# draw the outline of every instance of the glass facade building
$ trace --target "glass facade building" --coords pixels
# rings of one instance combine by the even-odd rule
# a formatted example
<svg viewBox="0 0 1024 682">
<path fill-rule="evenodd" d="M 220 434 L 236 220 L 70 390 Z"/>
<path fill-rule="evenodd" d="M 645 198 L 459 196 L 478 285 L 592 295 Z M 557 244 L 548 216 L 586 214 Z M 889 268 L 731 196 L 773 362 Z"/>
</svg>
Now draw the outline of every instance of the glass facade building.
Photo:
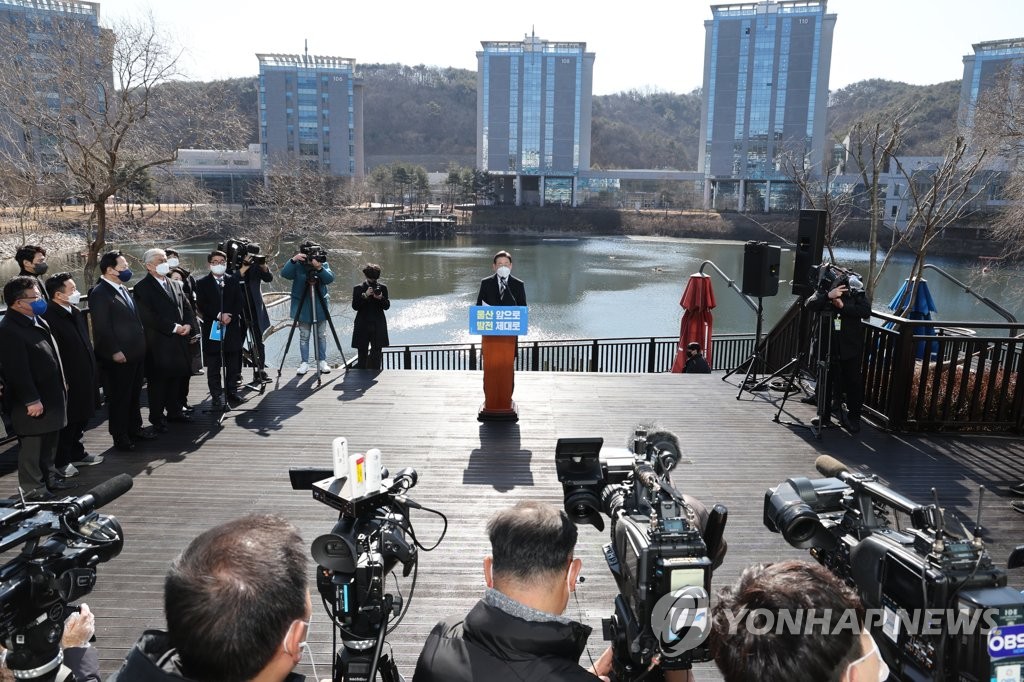
<svg viewBox="0 0 1024 682">
<path fill-rule="evenodd" d="M 828 160 L 827 119 L 828 84 L 835 15 L 826 13 L 826 0 L 785 0 L 777 2 L 757 2 L 711 6 L 713 19 L 706 22 L 704 89 L 698 168 L 705 176 L 705 206 L 709 208 L 734 208 L 738 210 L 766 210 L 790 207 L 799 194 L 791 191 L 787 165 L 802 168 L 813 175 L 821 172 Z"/>
<path fill-rule="evenodd" d="M 589 169 L 592 86 L 594 54 L 586 52 L 586 43 L 546 41 L 529 35 L 521 42 L 482 42 L 483 50 L 478 52 L 477 167 L 503 179 L 499 201 L 518 205 L 575 204 L 579 171 Z"/>
<path fill-rule="evenodd" d="M 273 175 L 275 165 L 297 162 L 331 176 L 357 178 L 364 177 L 363 118 L 363 87 L 361 79 L 355 76 L 355 59 L 305 55 L 259 54 L 259 136 L 264 174 Z"/>
<path fill-rule="evenodd" d="M 975 111 L 980 97 L 984 97 L 986 89 L 994 86 L 1001 76 L 1009 76 L 1011 71 L 1024 68 L 1024 38 L 983 42 L 973 45 L 974 54 L 963 56 L 964 69 L 961 89 L 959 119 L 965 130 L 970 131 L 973 126 Z"/>
</svg>

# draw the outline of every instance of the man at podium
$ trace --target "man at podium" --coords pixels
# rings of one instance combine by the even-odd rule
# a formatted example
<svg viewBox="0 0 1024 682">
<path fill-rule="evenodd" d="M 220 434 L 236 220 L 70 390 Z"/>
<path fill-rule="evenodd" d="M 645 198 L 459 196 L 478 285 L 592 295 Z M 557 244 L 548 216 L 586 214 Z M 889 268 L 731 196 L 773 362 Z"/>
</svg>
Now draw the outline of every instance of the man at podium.
<svg viewBox="0 0 1024 682">
<path fill-rule="evenodd" d="M 479 291 L 476 305 L 507 306 L 527 306 L 525 286 L 523 281 L 511 276 L 512 256 L 506 251 L 498 251 L 493 258 L 493 266 L 494 274 L 482 280 Z"/>
</svg>

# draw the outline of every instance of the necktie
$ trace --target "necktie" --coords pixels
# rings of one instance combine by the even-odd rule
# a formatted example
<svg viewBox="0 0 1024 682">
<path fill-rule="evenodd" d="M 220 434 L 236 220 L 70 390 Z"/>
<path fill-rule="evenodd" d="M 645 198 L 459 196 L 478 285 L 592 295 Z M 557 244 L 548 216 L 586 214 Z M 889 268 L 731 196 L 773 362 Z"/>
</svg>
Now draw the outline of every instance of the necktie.
<svg viewBox="0 0 1024 682">
<path fill-rule="evenodd" d="M 507 283 L 506 278 L 499 278 L 499 298 L 503 297 L 507 287 Z"/>
<path fill-rule="evenodd" d="M 173 299 L 173 293 L 168 279 L 164 279 L 162 283 L 164 291 L 169 297 Z"/>
<path fill-rule="evenodd" d="M 130 309 L 134 310 L 134 304 L 130 295 L 125 287 L 121 285 L 120 289 L 120 293 Z"/>
</svg>

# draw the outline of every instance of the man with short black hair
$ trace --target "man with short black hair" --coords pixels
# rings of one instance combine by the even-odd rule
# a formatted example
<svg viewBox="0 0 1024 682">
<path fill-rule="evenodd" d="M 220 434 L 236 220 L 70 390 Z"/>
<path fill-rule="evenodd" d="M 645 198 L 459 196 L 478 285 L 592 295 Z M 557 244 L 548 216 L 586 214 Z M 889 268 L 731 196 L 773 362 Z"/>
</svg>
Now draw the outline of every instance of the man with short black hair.
<svg viewBox="0 0 1024 682">
<path fill-rule="evenodd" d="M 245 682 L 253 679 L 262 682 L 301 681 L 303 677 L 292 672 L 306 645 L 312 609 L 309 596 L 306 546 L 295 526 L 278 516 L 254 514 L 216 526 L 193 540 L 172 565 L 165 581 L 164 597 L 167 631 L 147 630 L 108 682 L 146 681 L 151 682 Z"/>
<path fill-rule="evenodd" d="M 457 622 L 440 622 L 433 628 L 417 663 L 413 682 L 486 680 L 493 682 L 508 680 L 573 680 L 593 682 L 596 674 L 608 675 L 612 659 L 608 650 L 595 665 L 599 672 L 586 671 L 578 663 L 592 629 L 562 616 L 581 569 L 581 561 L 573 556 L 578 530 L 562 510 L 541 502 L 525 501 L 492 517 L 487 527 L 493 553 L 483 561 L 484 577 L 489 590 L 464 619 Z"/>
<path fill-rule="evenodd" d="M 690 342 L 687 346 L 687 357 L 684 369 L 684 373 L 711 373 L 711 369 L 706 359 L 703 355 L 700 343 L 696 342 Z"/>
<path fill-rule="evenodd" d="M 845 583 L 819 564 L 803 561 L 791 560 L 772 564 L 760 564 L 746 568 L 735 586 L 722 589 L 712 610 L 711 646 L 715 661 L 726 682 L 789 682 L 796 680 L 811 682 L 879 682 L 887 679 L 889 671 L 864 623 L 864 612 L 859 598 Z M 796 618 L 798 609 L 806 613 L 799 623 L 817 623 L 821 615 L 820 627 L 767 627 L 759 613 L 770 612 L 779 624 L 783 611 Z M 817 614 L 808 622 L 807 612 Z"/>
<path fill-rule="evenodd" d="M 27 499 L 44 501 L 54 498 L 52 490 L 76 487 L 58 479 L 54 464 L 59 432 L 66 424 L 66 387 L 60 354 L 48 325 L 41 317 L 47 306 L 34 277 L 18 276 L 8 281 L 3 288 L 3 297 L 8 310 L 0 322 L 0 357 L 3 361 L 2 373 L 4 385 L 3 402 L 20 442 L 18 461 L 18 482 Z"/>
<path fill-rule="evenodd" d="M 241 354 L 245 332 L 242 313 L 245 292 L 242 288 L 238 273 L 227 273 L 227 255 L 224 251 L 214 250 L 208 255 L 209 273 L 196 281 L 197 310 L 202 321 L 203 348 L 208 384 L 214 408 L 223 408 L 225 391 L 229 402 L 237 404 L 242 400 L 238 393 L 242 370 Z M 214 334 L 215 323 L 219 323 Z M 226 370 L 226 377 L 222 377 Z"/>
<path fill-rule="evenodd" d="M 48 270 L 46 249 L 37 245 L 24 245 L 18 249 L 15 255 L 15 260 L 18 264 L 20 269 L 19 275 L 36 278 L 41 295 L 48 301 L 48 295 L 42 277 Z"/>
</svg>

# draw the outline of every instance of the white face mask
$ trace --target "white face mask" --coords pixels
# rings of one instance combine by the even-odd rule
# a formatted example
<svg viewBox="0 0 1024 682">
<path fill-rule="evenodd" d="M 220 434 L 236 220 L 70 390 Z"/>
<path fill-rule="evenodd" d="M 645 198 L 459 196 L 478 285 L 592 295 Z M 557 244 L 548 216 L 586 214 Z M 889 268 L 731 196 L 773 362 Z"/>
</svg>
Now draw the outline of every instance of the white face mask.
<svg viewBox="0 0 1024 682">
<path fill-rule="evenodd" d="M 82 294 L 76 290 L 68 296 L 69 302 L 72 305 L 76 305 L 80 302 Z"/>
<path fill-rule="evenodd" d="M 179 259 L 175 257 L 169 257 L 167 260 L 167 264 L 169 268 L 173 268 L 178 266 L 179 264 Z"/>
<path fill-rule="evenodd" d="M 170 271 L 170 267 L 168 263 L 164 262 L 157 265 L 155 269 L 156 273 L 162 276 L 166 276 Z"/>
<path fill-rule="evenodd" d="M 210 266 L 210 270 L 214 275 L 219 276 L 223 275 L 226 271 L 226 264 L 215 264 Z"/>
<path fill-rule="evenodd" d="M 496 272 L 500 278 L 507 278 L 510 274 L 510 267 L 506 266 L 501 266 L 497 268 Z"/>
</svg>

